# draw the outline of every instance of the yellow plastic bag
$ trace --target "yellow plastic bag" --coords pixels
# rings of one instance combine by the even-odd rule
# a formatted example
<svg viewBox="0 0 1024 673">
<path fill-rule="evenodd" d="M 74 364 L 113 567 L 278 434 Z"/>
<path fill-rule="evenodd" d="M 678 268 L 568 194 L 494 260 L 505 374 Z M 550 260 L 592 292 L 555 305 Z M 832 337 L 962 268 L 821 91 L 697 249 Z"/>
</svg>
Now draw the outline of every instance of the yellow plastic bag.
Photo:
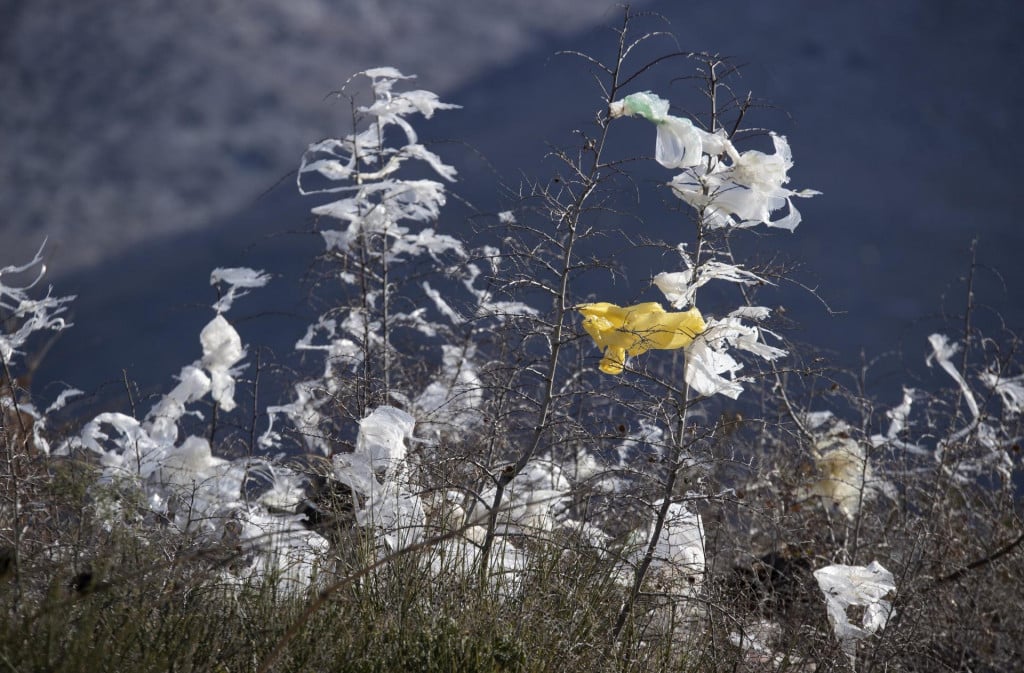
<svg viewBox="0 0 1024 673">
<path fill-rule="evenodd" d="M 652 349 L 675 349 L 688 347 L 697 335 L 704 331 L 706 325 L 699 310 L 695 307 L 683 312 L 666 312 L 658 302 L 650 302 L 624 307 L 605 302 L 582 304 L 575 308 L 584 316 L 582 325 L 604 354 L 599 366 L 604 373 L 615 375 L 622 373 L 626 356 L 635 356 Z"/>
</svg>

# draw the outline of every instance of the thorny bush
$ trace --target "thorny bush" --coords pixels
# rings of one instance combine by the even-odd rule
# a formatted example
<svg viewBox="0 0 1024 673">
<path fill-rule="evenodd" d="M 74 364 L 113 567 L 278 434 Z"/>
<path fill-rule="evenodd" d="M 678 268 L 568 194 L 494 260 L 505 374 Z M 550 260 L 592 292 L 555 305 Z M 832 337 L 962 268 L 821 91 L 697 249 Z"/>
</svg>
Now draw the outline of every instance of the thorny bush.
<svg viewBox="0 0 1024 673">
<path fill-rule="evenodd" d="M 210 277 L 221 293 L 200 336 L 201 354 L 148 411 L 110 411 L 58 433 L 48 423 L 75 390 L 40 412 L 18 372 L 33 333 L 64 330 L 65 298 L 31 299 L 43 271 L 41 259 L 0 269 L 0 425 L 4 660 L 48 667 L 88 648 L 122 671 L 219 662 L 220 670 L 312 670 L 318 666 L 438 668 L 620 670 L 1011 670 L 1022 658 L 1017 616 L 1023 604 L 1020 446 L 1024 387 L 1015 338 L 988 339 L 971 326 L 969 298 L 960 335 L 933 334 L 926 359 L 952 383 L 947 392 L 907 388 L 895 409 L 878 409 L 868 394 L 790 347 L 765 304 L 785 271 L 737 259 L 731 241 L 753 229 L 793 236 L 803 220 L 793 200 L 819 194 L 787 186 L 794 158 L 787 137 L 748 124 L 761 110 L 736 88 L 735 67 L 715 54 L 656 50 L 670 35 L 634 30 L 648 19 L 626 11 L 606 59 L 568 51 L 596 81 L 602 103 L 574 146 L 552 150 L 556 179 L 524 182 L 504 211 L 474 213 L 475 235 L 445 214 L 459 171 L 419 140 L 416 124 L 457 107 L 411 85 L 412 78 L 390 67 L 364 70 L 335 93 L 351 115 L 350 133 L 311 144 L 299 164 L 298 189 L 314 198 L 327 306 L 294 347 L 308 368 L 278 403 L 256 410 L 249 441 L 213 429 L 241 410 L 240 395 L 260 393 L 241 336 L 227 317 L 236 301 L 271 280 L 263 270 L 219 268 Z M 637 216 L 638 199 L 675 198 L 676 239 L 659 241 Z M 682 70 L 694 74 L 704 112 L 688 115 L 652 90 Z M 125 625 L 172 624 L 182 633 L 223 643 L 181 647 L 172 630 L 137 633 Z M 325 627 L 340 645 L 313 653 L 308 638 Z M 622 250 L 648 251 L 643 269 L 623 264 Z M 625 147 L 615 139 L 645 125 L 642 145 Z M 26 637 L 26 627 L 45 634 L 45 648 Z"/>
</svg>

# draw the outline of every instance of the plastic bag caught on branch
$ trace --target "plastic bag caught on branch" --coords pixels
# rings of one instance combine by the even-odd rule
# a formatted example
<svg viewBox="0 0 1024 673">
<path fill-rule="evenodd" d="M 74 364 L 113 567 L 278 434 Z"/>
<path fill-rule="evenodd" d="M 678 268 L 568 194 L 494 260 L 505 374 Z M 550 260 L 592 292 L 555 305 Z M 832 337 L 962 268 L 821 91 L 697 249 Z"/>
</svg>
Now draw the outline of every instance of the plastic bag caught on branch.
<svg viewBox="0 0 1024 673">
<path fill-rule="evenodd" d="M 875 561 L 867 566 L 832 565 L 815 571 L 814 576 L 825 597 L 828 617 L 834 632 L 850 662 L 854 666 L 857 641 L 876 633 L 884 628 L 893 613 L 892 605 L 885 597 L 896 590 L 893 574 Z M 852 622 L 847 612 L 848 607 L 863 607 L 863 615 L 859 625 Z"/>
</svg>

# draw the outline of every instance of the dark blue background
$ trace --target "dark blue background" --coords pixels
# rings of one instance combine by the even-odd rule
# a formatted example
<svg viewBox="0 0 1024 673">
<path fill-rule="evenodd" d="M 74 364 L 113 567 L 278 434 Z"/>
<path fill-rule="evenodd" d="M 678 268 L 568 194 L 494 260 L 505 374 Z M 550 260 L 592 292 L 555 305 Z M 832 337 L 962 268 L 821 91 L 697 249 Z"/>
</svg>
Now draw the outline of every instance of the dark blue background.
<svg viewBox="0 0 1024 673">
<path fill-rule="evenodd" d="M 895 401 L 907 366 L 918 376 L 931 330 L 958 331 L 955 315 L 963 309 L 971 241 L 977 238 L 977 319 L 994 333 L 1002 320 L 1013 331 L 1024 326 L 1021 211 L 1024 204 L 1020 182 L 1024 144 L 1016 114 L 1022 109 L 1024 58 L 1019 42 L 1024 14 L 1018 2 L 782 2 L 696 3 L 661 2 L 651 5 L 669 19 L 683 49 L 716 51 L 745 66 L 734 87 L 767 103 L 747 121 L 788 135 L 796 162 L 790 187 L 819 189 L 823 196 L 798 202 L 805 220 L 795 233 L 751 234 L 745 252 L 764 258 L 777 255 L 800 263 L 792 277 L 817 290 L 838 315 L 829 314 L 821 302 L 790 286 L 763 298 L 768 305 L 784 304 L 799 327 L 787 335 L 831 352 L 839 365 L 889 354 L 872 371 L 881 397 Z M 169 376 L 199 355 L 198 331 L 209 318 L 214 294 L 207 284 L 209 271 L 216 266 L 247 265 L 263 268 L 281 277 L 237 304 L 233 314 L 246 342 L 288 350 L 312 315 L 298 281 L 320 244 L 318 237 L 297 233 L 309 228 L 309 202 L 297 196 L 289 178 L 237 211 L 189 233 L 152 239 L 89 269 L 56 278 L 57 292 L 77 295 L 74 328 L 56 343 L 37 375 L 36 390 L 49 397 L 57 380 L 91 391 L 126 375 L 146 388 L 169 384 Z M 495 185 L 517 188 L 523 176 L 547 180 L 552 165 L 541 160 L 551 146 L 571 142 L 571 130 L 588 126 L 601 99 L 584 62 L 552 54 L 559 49 L 576 49 L 603 57 L 614 45 L 614 34 L 602 27 L 568 39 L 551 40 L 527 56 L 487 72 L 463 87 L 442 94 L 465 108 L 417 125 L 424 139 L 438 141 L 432 148 L 458 165 L 464 178 L 454 189 L 485 213 L 513 206 Z M 637 168 L 649 191 L 638 207 L 653 235 L 682 241 L 691 238 L 682 215 L 667 216 L 654 186 L 670 177 L 652 163 Z M 690 73 L 682 59 L 637 82 L 636 89 L 653 89 L 682 108 L 697 105 L 692 82 L 674 78 Z M 653 150 L 653 129 L 638 120 L 624 120 L 613 148 L 625 155 Z M 585 288 L 622 301 L 658 295 L 644 291 L 651 276 L 665 268 L 631 268 L 629 286 Z M 438 225 L 453 234 L 466 226 L 459 214 Z M 489 159 L 486 165 L 461 146 L 441 141 L 463 140 Z M 675 48 L 664 40 L 655 51 Z M 295 164 L 277 167 L 282 176 Z"/>
</svg>

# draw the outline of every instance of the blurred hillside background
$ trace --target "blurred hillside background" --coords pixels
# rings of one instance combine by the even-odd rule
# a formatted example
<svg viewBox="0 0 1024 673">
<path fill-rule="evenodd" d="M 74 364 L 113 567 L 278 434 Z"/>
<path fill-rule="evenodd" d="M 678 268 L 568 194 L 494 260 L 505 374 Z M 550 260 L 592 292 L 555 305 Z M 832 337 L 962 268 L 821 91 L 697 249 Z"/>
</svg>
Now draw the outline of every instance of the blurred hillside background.
<svg viewBox="0 0 1024 673">
<path fill-rule="evenodd" d="M 495 185 L 514 191 L 523 177 L 546 177 L 541 161 L 550 144 L 568 143 L 599 106 L 599 95 L 582 61 L 553 55 L 562 48 L 603 55 L 612 47 L 622 9 L 604 0 L 496 0 L 484 3 L 467 0 L 260 0 L 193 3 L 6 0 L 0 8 L 0 266 L 27 261 L 46 237 L 49 279 L 59 294 L 77 294 L 73 328 L 53 346 L 36 378 L 40 393 L 59 379 L 93 392 L 126 376 L 146 386 L 160 383 L 198 355 L 197 330 L 209 317 L 209 271 L 216 266 L 252 265 L 285 277 L 237 305 L 243 339 L 282 350 L 294 343 L 308 324 L 302 287 L 295 281 L 320 246 L 315 237 L 284 233 L 309 230 L 309 203 L 296 195 L 292 174 L 307 143 L 346 131 L 345 105 L 325 96 L 359 69 L 387 64 L 420 76 L 416 84 L 464 107 L 420 126 L 425 140 L 466 142 L 433 148 L 456 163 L 465 178 L 454 190 L 485 213 L 513 206 Z M 978 281 L 979 320 L 1019 331 L 1024 325 L 1024 229 L 1017 220 L 1024 203 L 1020 185 L 1024 140 L 1016 122 L 1024 100 L 1023 6 L 1011 0 L 818 3 L 802 0 L 712 2 L 665 0 L 633 4 L 662 14 L 679 41 L 680 49 L 715 51 L 745 66 L 735 86 L 772 105 L 749 121 L 786 133 L 793 149 L 792 187 L 820 189 L 825 195 L 799 204 L 805 220 L 795 233 L 765 237 L 765 252 L 801 262 L 795 278 L 819 291 L 838 316 L 803 292 L 785 292 L 786 314 L 801 326 L 789 335 L 834 353 L 846 365 L 890 353 L 876 369 L 898 399 L 904 367 L 921 367 L 928 335 L 963 307 L 971 241 L 977 237 Z M 691 81 L 669 79 L 691 74 L 690 63 L 679 61 L 641 85 L 675 101 L 693 97 Z M 630 269 L 634 286 L 608 300 L 633 299 L 659 268 Z M 636 122 L 630 136 L 653 152 L 653 133 Z M 269 333 L 282 314 L 295 316 L 291 331 Z M 664 218 L 662 203 L 649 203 L 651 222 Z M 669 179 L 651 167 L 651 179 Z M 440 227 L 462 227 L 457 218 Z"/>
</svg>

